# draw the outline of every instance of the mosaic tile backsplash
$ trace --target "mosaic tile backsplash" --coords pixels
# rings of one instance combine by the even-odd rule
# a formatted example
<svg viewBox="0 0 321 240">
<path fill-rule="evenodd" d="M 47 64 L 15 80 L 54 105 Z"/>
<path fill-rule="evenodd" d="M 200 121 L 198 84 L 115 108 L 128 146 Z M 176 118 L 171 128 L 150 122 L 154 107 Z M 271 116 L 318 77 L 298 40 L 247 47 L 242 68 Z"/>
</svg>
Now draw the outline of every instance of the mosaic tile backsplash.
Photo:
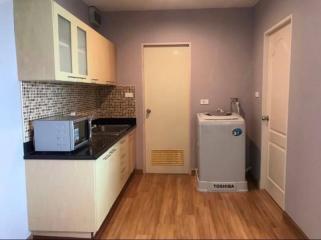
<svg viewBox="0 0 321 240">
<path fill-rule="evenodd" d="M 32 120 L 56 115 L 69 114 L 74 111 L 79 115 L 92 115 L 96 118 L 101 117 L 135 117 L 135 89 L 133 86 L 102 86 L 86 85 L 64 84 L 33 82 L 22 82 L 22 97 L 23 107 L 24 129 L 24 141 L 27 142 L 32 140 L 33 135 L 32 124 Z M 125 98 L 125 92 L 131 92 L 134 96 L 133 98 Z"/>
<path fill-rule="evenodd" d="M 101 113 L 106 117 L 118 117 L 120 118 L 125 117 L 135 117 L 135 101 L 132 100 L 135 99 L 135 88 L 132 86 L 128 87 L 104 88 L 99 89 L 99 104 Z M 124 97 L 126 92 L 132 93 L 134 94 L 134 98 L 126 98 Z"/>
</svg>

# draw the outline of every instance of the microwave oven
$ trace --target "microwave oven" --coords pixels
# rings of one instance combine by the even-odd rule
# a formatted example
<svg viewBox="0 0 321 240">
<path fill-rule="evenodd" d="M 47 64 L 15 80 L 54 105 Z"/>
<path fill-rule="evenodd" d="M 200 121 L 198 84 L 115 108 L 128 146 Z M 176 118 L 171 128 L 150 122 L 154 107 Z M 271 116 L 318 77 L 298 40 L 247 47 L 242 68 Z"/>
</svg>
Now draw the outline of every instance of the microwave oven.
<svg viewBox="0 0 321 240">
<path fill-rule="evenodd" d="M 35 120 L 32 123 L 34 131 L 34 143 L 35 151 L 47 151 L 68 152 L 73 151 L 84 145 L 88 143 L 91 137 L 91 117 L 67 116 L 56 116 L 52 117 Z"/>
</svg>

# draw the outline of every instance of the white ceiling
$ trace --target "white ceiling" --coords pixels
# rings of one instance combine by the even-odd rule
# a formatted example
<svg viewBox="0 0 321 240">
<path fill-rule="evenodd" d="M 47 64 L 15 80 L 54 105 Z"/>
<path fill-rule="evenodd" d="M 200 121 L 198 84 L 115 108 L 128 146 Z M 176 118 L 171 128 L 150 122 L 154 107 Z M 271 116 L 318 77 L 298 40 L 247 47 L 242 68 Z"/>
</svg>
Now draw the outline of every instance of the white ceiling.
<svg viewBox="0 0 321 240">
<path fill-rule="evenodd" d="M 186 9 L 196 9 L 219 8 L 244 7 L 251 7 L 255 5 L 259 0 L 83 0 L 87 5 L 96 7 L 102 11 L 124 11 L 147 10 L 163 10 Z"/>
</svg>

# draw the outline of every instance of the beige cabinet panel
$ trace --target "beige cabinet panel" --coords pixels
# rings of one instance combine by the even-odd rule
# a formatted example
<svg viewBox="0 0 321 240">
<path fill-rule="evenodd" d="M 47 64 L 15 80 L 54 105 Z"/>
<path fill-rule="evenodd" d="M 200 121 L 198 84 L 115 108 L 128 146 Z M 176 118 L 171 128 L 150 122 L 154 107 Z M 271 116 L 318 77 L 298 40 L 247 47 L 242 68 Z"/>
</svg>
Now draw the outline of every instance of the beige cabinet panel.
<svg viewBox="0 0 321 240">
<path fill-rule="evenodd" d="M 112 85 L 116 83 L 116 52 L 114 44 L 95 31 L 93 29 L 90 33 L 90 41 L 91 43 L 89 51 L 89 56 L 90 80 L 95 83 L 100 84 L 112 84 Z"/>
<path fill-rule="evenodd" d="M 101 40 L 100 51 L 100 60 L 99 64 L 100 74 L 100 80 L 101 84 L 106 84 L 108 79 L 108 67 L 109 69 L 108 62 L 108 49 L 107 40 L 104 38 L 100 36 L 99 36 Z"/>
<path fill-rule="evenodd" d="M 28 219 L 30 231 L 46 231 L 50 232 L 54 231 L 67 232 L 93 232 L 95 228 L 94 223 L 95 218 L 94 211 L 95 202 L 94 201 L 94 167 L 95 161 L 87 161 L 37 160 L 29 160 L 25 162 L 26 164 L 26 175 L 28 207 Z"/>
<path fill-rule="evenodd" d="M 129 175 L 134 171 L 136 162 L 136 133 L 134 129 L 129 135 L 128 137 L 129 145 L 129 164 L 128 162 L 129 168 Z"/>
<path fill-rule="evenodd" d="M 88 55 L 89 75 L 89 80 L 94 83 L 98 83 L 99 79 L 99 58 L 100 40 L 95 33 L 93 29 L 90 29 L 88 37 L 90 44 L 88 47 Z"/>
<path fill-rule="evenodd" d="M 126 182 L 129 175 L 129 140 L 128 136 L 126 136 L 118 143 L 120 164 L 119 168 L 120 174 L 119 179 L 120 183 L 120 187 L 121 189 Z"/>
<path fill-rule="evenodd" d="M 16 46 L 18 69 L 18 75 L 20 80 L 53 80 L 55 77 L 55 68 L 54 47 L 53 24 L 52 11 L 52 5 L 50 1 L 42 0 L 34 0 L 26 1 L 14 0 L 14 18 L 15 24 Z"/>
<path fill-rule="evenodd" d="M 110 179 L 111 183 L 109 187 L 110 191 L 110 197 L 113 202 L 116 200 L 121 190 L 120 188 L 121 186 L 119 179 L 120 179 L 120 167 L 119 150 L 117 145 L 113 147 L 117 150 L 116 151 L 113 156 L 110 157 L 110 171 L 113 173 L 110 175 Z"/>
<path fill-rule="evenodd" d="M 116 147 L 114 147 L 111 149 L 101 157 L 96 160 L 95 169 L 95 192 L 96 214 L 96 229 L 99 229 L 104 220 L 118 195 L 116 195 L 115 187 L 115 180 L 114 176 L 115 172 L 114 166 L 114 162 L 117 162 L 118 158 L 118 152 Z"/>
<path fill-rule="evenodd" d="M 106 40 L 99 34 L 93 30 L 92 30 L 89 37 L 91 44 L 90 43 L 89 54 L 89 60 L 90 78 L 91 82 L 99 84 L 106 84 L 106 76 L 105 69 L 107 52 L 107 48 L 105 42 Z"/>
<path fill-rule="evenodd" d="M 109 82 L 111 84 L 115 84 L 117 80 L 116 79 L 116 48 L 114 44 L 110 41 L 107 38 L 107 61 L 106 65 L 107 73 L 107 82 Z"/>
</svg>

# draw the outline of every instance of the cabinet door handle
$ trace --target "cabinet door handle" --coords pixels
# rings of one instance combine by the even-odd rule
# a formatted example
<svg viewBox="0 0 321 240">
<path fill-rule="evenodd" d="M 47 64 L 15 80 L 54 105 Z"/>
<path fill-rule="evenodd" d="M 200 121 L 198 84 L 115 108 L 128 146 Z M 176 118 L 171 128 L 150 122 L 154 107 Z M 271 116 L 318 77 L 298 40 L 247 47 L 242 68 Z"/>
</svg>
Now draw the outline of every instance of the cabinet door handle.
<svg viewBox="0 0 321 240">
<path fill-rule="evenodd" d="M 110 154 L 105 155 L 107 156 L 102 159 L 105 160 L 109 159 L 112 154 L 108 153 Z"/>
<path fill-rule="evenodd" d="M 105 160 L 106 160 L 110 158 L 117 149 L 113 149 L 102 159 Z"/>
<path fill-rule="evenodd" d="M 87 79 L 85 77 L 75 76 L 68 76 L 68 78 L 77 79 Z"/>
<path fill-rule="evenodd" d="M 96 82 L 100 80 L 98 79 L 91 79 L 91 80 Z"/>
</svg>

